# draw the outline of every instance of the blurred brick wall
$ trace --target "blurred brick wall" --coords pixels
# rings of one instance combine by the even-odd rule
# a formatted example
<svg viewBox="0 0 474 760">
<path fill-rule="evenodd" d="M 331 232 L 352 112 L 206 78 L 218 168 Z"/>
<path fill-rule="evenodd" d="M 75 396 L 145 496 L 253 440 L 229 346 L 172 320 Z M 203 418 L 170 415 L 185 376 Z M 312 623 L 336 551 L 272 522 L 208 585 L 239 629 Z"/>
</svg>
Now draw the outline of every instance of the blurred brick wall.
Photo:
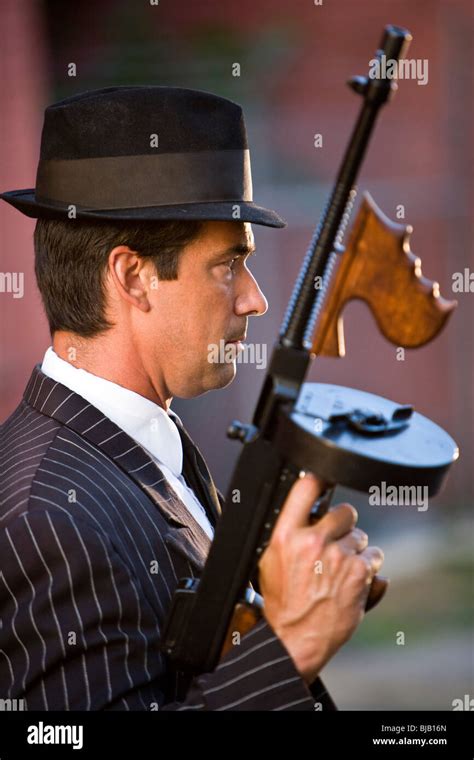
<svg viewBox="0 0 474 760">
<path fill-rule="evenodd" d="M 14 0 L 1 0 L 0 67 L 2 74 L 0 85 L 1 136 L 0 145 L 0 186 L 2 190 L 34 187 L 39 148 L 43 106 L 46 95 L 46 65 L 42 18 L 38 3 L 19 3 Z M 4 419 L 18 403 L 34 363 L 38 361 L 43 345 L 48 345 L 49 333 L 34 279 L 32 244 L 34 221 L 18 213 L 5 203 L 0 202 L 0 242 L 1 272 L 24 273 L 24 298 L 14 298 L 12 293 L 0 293 L 0 354 L 1 366 L 0 421 Z"/>
</svg>

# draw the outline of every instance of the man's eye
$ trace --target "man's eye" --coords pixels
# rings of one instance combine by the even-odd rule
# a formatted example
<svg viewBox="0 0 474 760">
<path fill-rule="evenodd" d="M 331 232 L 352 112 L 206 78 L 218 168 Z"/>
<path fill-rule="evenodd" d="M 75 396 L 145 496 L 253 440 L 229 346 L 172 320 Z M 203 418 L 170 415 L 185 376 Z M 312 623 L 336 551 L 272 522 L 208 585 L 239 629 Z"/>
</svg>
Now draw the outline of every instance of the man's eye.
<svg viewBox="0 0 474 760">
<path fill-rule="evenodd" d="M 234 266 L 235 262 L 239 259 L 236 257 L 232 259 L 227 263 L 227 266 L 232 270 L 230 271 L 234 271 Z"/>
</svg>

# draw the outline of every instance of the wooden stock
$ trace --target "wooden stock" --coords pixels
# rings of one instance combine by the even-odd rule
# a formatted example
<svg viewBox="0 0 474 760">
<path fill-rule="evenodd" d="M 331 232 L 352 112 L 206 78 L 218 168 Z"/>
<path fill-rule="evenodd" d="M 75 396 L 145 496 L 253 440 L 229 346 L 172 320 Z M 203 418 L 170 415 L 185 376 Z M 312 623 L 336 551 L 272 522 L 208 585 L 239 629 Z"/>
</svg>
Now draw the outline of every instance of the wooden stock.
<svg viewBox="0 0 474 760">
<path fill-rule="evenodd" d="M 414 348 L 424 345 L 437 335 L 458 303 L 446 300 L 440 296 L 438 284 L 423 277 L 421 271 L 421 260 L 410 251 L 409 242 L 412 228 L 392 222 L 383 214 L 369 194 L 365 193 L 345 251 L 342 255 L 329 292 L 326 297 L 313 339 L 312 351 L 319 356 L 341 357 L 345 355 L 345 347 L 342 312 L 348 301 L 355 299 L 363 300 L 369 307 L 382 333 L 390 342 L 399 347 Z"/>
</svg>

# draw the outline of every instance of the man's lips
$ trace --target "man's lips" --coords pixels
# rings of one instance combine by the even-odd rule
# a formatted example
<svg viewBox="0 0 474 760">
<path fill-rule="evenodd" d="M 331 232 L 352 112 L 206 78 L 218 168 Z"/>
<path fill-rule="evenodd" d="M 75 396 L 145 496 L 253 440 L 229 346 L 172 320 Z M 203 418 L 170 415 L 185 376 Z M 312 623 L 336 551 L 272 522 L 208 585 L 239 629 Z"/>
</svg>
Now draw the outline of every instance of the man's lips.
<svg viewBox="0 0 474 760">
<path fill-rule="evenodd" d="M 246 334 L 244 334 L 234 339 L 226 341 L 226 343 L 232 343 L 241 342 L 245 340 L 246 338 Z"/>
</svg>

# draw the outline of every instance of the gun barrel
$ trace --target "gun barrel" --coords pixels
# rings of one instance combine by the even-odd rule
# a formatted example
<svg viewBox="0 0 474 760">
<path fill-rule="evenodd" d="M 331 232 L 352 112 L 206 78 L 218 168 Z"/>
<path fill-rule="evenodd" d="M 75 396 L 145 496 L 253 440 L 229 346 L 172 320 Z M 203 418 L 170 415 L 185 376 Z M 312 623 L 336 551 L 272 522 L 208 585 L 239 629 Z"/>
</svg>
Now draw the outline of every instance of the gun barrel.
<svg viewBox="0 0 474 760">
<path fill-rule="evenodd" d="M 367 146 L 380 108 L 386 103 L 396 86 L 387 73 L 387 67 L 382 67 L 383 77 L 354 77 L 348 84 L 364 99 L 362 107 L 340 167 L 333 190 L 317 228 L 311 240 L 290 299 L 280 331 L 280 343 L 285 347 L 306 350 L 310 350 L 312 341 L 308 338 L 309 328 L 314 326 L 314 314 L 319 311 L 317 302 L 324 294 L 314 288 L 316 278 L 323 280 L 330 257 L 334 250 L 339 230 L 366 151 Z M 406 30 L 390 25 L 385 28 L 381 44 L 375 56 L 379 59 L 383 57 L 398 60 L 406 51 L 411 40 L 411 34 Z"/>
</svg>

